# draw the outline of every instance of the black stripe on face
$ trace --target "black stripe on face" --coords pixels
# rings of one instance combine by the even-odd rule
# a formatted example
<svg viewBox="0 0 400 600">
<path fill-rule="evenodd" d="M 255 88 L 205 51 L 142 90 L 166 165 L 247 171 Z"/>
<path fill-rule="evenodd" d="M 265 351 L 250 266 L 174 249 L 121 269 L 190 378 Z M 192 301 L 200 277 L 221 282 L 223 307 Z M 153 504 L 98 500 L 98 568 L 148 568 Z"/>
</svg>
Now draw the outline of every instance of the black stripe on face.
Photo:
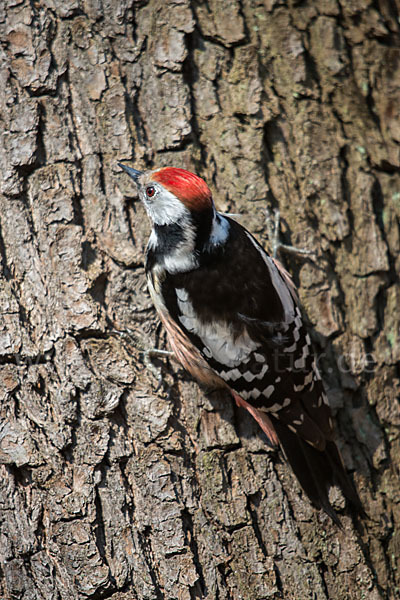
<svg viewBox="0 0 400 600">
<path fill-rule="evenodd" d="M 153 225 L 153 229 L 156 241 L 151 244 L 147 249 L 146 254 L 146 271 L 149 272 L 156 264 L 163 264 L 165 257 L 170 256 L 181 245 L 185 243 L 185 236 L 184 231 L 181 226 L 176 223 L 175 224 L 165 225 Z"/>
<path fill-rule="evenodd" d="M 153 249 L 156 255 L 166 256 L 173 252 L 180 245 L 184 243 L 186 239 L 184 230 L 181 225 L 177 223 L 175 223 L 168 225 L 158 225 L 154 224 L 154 228 L 157 238 L 157 246 Z"/>
<path fill-rule="evenodd" d="M 200 261 L 203 254 L 204 247 L 208 244 L 212 227 L 213 217 L 213 213 L 210 209 L 205 211 L 192 211 L 188 217 L 175 223 L 164 225 L 153 224 L 153 228 L 155 235 L 156 243 L 153 242 L 148 249 L 147 258 L 147 269 L 151 268 L 158 263 L 162 264 L 167 257 L 172 257 L 178 249 L 181 255 L 181 261 L 186 252 L 187 257 L 196 256 L 196 260 Z"/>
<path fill-rule="evenodd" d="M 188 238 L 188 229 L 192 229 L 195 233 L 194 251 L 201 252 L 209 240 L 212 226 L 213 214 L 211 210 L 204 211 L 192 211 L 189 218 L 186 223 L 179 222 L 166 225 L 160 225 L 154 224 L 154 228 L 158 241 L 156 250 L 166 255 L 177 248 L 180 244 L 186 242 Z"/>
<path fill-rule="evenodd" d="M 203 211 L 191 211 L 191 218 L 195 228 L 196 233 L 195 248 L 196 252 L 202 252 L 209 240 L 212 228 L 213 214 L 212 210 L 208 209 Z"/>
</svg>

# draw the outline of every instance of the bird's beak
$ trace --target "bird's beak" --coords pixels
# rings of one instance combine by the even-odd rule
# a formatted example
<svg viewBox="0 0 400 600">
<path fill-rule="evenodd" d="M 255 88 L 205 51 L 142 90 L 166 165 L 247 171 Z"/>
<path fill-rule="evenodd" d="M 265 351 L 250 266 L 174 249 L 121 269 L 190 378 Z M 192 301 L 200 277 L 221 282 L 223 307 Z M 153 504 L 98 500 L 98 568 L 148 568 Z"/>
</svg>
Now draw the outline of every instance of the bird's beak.
<svg viewBox="0 0 400 600">
<path fill-rule="evenodd" d="M 138 178 L 142 175 L 143 171 L 140 171 L 130 167 L 121 163 L 118 163 L 118 167 L 119 166 L 137 183 Z"/>
</svg>

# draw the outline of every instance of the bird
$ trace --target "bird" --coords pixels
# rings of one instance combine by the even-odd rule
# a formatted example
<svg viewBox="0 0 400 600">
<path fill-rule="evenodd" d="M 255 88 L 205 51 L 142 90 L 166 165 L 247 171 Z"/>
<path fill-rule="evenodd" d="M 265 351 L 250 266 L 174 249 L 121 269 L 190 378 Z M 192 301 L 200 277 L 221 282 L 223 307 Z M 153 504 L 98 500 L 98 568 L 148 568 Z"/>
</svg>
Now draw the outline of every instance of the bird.
<svg viewBox="0 0 400 600">
<path fill-rule="evenodd" d="M 296 289 L 291 277 L 278 260 L 270 256 L 251 233 L 231 217 L 216 210 L 210 189 L 201 177 L 182 168 L 170 166 L 141 171 L 120 162 L 118 164 L 132 179 L 152 225 L 147 247 L 145 267 L 149 291 L 173 352 L 180 363 L 197 381 L 208 387 L 227 389 L 237 405 L 247 410 L 261 427 L 270 446 L 281 448 L 301 486 L 317 509 L 323 509 L 340 528 L 341 522 L 329 499 L 329 488 L 338 484 L 354 512 L 363 514 L 363 507 L 356 488 L 346 472 L 343 461 L 334 439 L 334 423 L 307 327 L 304 322 Z"/>
</svg>

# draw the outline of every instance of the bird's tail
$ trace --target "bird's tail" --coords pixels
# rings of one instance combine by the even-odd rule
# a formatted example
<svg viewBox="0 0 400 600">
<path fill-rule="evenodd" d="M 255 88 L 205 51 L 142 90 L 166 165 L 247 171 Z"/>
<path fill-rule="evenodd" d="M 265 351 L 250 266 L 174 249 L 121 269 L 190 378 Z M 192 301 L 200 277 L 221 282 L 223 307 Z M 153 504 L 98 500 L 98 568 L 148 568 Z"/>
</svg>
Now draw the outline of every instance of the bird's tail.
<svg viewBox="0 0 400 600">
<path fill-rule="evenodd" d="M 345 470 L 342 459 L 336 444 L 332 441 L 327 441 L 324 451 L 318 450 L 303 440 L 297 435 L 289 430 L 287 426 L 275 419 L 271 419 L 285 455 L 302 487 L 315 506 L 324 510 L 340 528 L 341 523 L 329 500 L 328 492 L 330 487 L 335 484 L 339 486 L 355 512 L 363 516 L 365 512 L 356 489 Z"/>
</svg>

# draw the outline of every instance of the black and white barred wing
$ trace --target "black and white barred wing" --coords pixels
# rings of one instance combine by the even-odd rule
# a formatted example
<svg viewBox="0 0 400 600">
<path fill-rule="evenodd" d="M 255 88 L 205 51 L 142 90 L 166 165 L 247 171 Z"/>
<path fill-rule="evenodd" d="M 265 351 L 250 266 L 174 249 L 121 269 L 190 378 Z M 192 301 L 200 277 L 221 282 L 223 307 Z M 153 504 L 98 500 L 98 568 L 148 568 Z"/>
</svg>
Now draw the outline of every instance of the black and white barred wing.
<svg viewBox="0 0 400 600">
<path fill-rule="evenodd" d="M 315 362 L 310 338 L 305 328 L 295 294 L 290 289 L 286 280 L 289 276 L 265 254 L 266 266 L 282 301 L 282 322 L 270 322 L 248 314 L 241 313 L 239 309 L 231 320 L 204 320 L 196 311 L 188 290 L 183 287 L 175 289 L 176 299 L 176 318 L 209 365 L 230 388 L 251 405 L 278 420 L 318 449 L 323 449 L 327 440 L 332 438 L 332 426 L 330 411 Z M 268 294 L 266 289 L 265 303 L 268 304 Z"/>
</svg>

